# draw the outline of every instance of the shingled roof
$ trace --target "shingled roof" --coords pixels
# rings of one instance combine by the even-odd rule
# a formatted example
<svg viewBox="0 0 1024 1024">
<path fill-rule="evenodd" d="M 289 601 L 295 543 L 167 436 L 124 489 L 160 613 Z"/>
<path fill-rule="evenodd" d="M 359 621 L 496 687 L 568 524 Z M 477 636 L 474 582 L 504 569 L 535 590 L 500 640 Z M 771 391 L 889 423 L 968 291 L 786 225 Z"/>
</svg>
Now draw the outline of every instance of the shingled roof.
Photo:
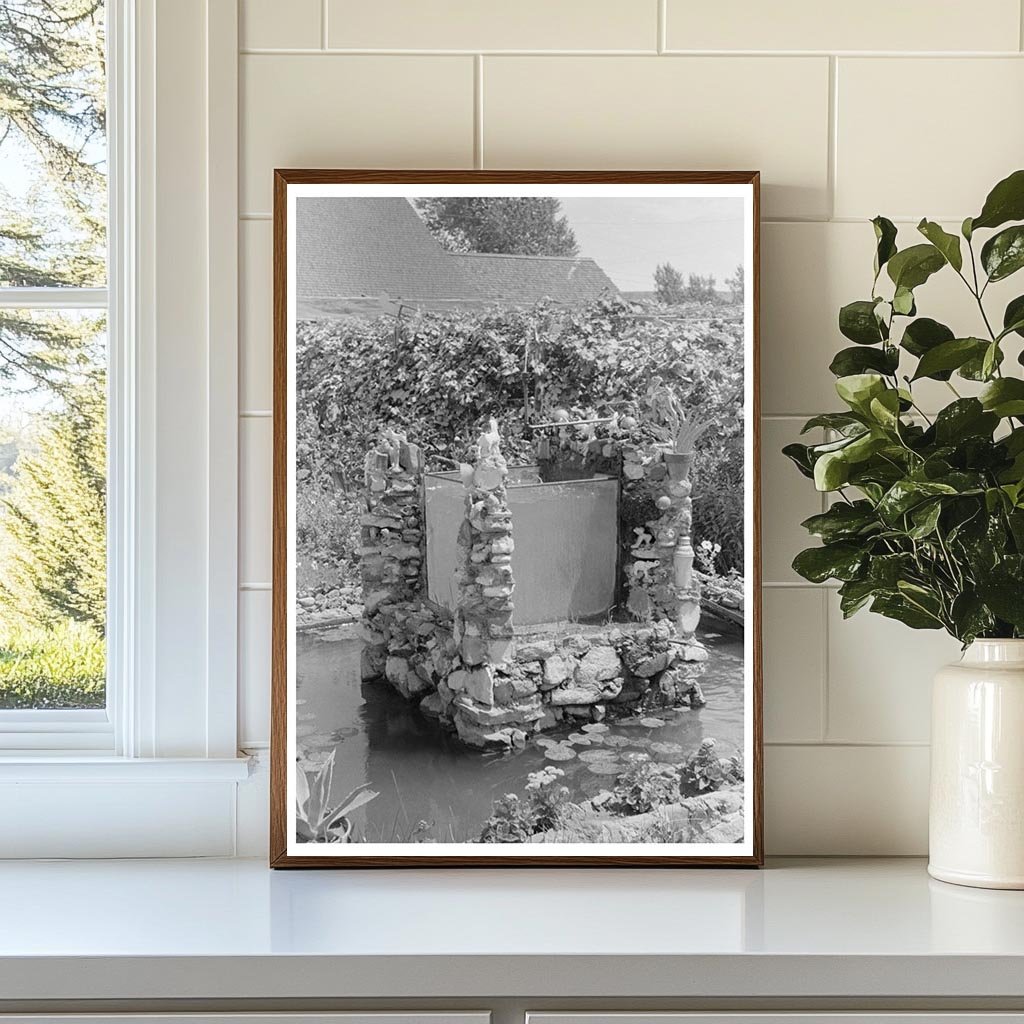
<svg viewBox="0 0 1024 1024">
<path fill-rule="evenodd" d="M 434 238 L 409 202 L 405 198 L 327 197 L 301 197 L 296 200 L 296 244 L 298 313 L 300 317 L 392 307 L 398 302 L 427 308 L 476 307 L 493 304 L 530 305 L 544 298 L 568 304 L 590 301 L 605 292 L 618 292 L 613 283 L 592 259 L 583 258 L 447 252 Z"/>
</svg>

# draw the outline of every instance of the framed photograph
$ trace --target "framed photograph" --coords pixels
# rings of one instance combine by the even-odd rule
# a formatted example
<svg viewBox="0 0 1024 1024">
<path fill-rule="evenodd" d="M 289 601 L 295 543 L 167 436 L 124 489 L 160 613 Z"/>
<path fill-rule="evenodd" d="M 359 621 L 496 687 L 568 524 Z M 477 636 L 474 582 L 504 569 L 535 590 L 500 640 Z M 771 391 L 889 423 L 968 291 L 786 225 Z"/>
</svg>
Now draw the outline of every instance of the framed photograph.
<svg viewBox="0 0 1024 1024">
<path fill-rule="evenodd" d="M 270 862 L 274 866 L 760 865 L 762 861 L 758 342 L 759 180 L 757 172 L 573 172 L 277 170 L 274 208 L 274 374 L 272 810 Z"/>
</svg>

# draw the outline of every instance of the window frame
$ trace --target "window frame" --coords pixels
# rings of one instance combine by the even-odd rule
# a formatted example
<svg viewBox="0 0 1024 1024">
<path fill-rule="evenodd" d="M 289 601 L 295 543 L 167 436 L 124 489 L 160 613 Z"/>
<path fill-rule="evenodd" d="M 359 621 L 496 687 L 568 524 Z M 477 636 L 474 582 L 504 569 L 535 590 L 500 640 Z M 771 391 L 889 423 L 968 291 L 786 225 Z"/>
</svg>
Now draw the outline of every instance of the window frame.
<svg viewBox="0 0 1024 1024">
<path fill-rule="evenodd" d="M 107 135 L 107 188 L 106 285 L 101 287 L 0 287 L 0 309 L 105 311 L 107 318 L 107 582 L 108 594 L 105 707 L 101 709 L 0 709 L 0 755 L 28 750 L 40 753 L 85 752 L 113 755 L 119 747 L 115 724 L 125 666 L 117 648 L 124 643 L 123 596 L 112 581 L 125 572 L 124 517 L 118 511 L 134 488 L 134 480 L 124 476 L 124 446 L 130 435 L 131 400 L 125 382 L 130 350 L 125 286 L 121 276 L 129 273 L 134 220 L 127 198 L 136 172 L 129 132 L 134 119 L 134 45 L 131 37 L 134 0 L 105 0 Z M 115 396 L 129 400 L 115 402 Z"/>
<path fill-rule="evenodd" d="M 236 785 L 248 776 L 248 761 L 237 752 L 238 443 L 237 236 L 238 0 L 107 0 L 109 220 L 107 289 L 3 292 L 2 303 L 51 303 L 108 310 L 108 686 L 106 711 L 13 711 L 0 714 L 0 818 L 27 827 L 0 832 L 0 856 L 155 856 L 180 850 L 182 829 L 199 853 L 229 855 L 234 851 Z M 34 783 L 32 800 L 26 803 L 24 782 Z M 75 783 L 74 801 L 66 800 L 66 784 Z M 110 782 L 124 783 L 114 798 Z"/>
</svg>

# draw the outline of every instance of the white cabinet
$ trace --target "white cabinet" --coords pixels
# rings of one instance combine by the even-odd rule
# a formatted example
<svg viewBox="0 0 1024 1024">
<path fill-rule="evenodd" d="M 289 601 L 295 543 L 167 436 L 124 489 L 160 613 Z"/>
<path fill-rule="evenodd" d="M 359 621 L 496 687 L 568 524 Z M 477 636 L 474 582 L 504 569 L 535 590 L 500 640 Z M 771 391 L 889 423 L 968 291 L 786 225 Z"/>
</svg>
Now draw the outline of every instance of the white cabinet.
<svg viewBox="0 0 1024 1024">
<path fill-rule="evenodd" d="M 801 1012 L 786 1011 L 769 1013 L 661 1012 L 634 1013 L 622 1012 L 595 1013 L 551 1012 L 528 1012 L 526 1024 L 1024 1024 L 1024 1013 L 918 1012 L 895 1013 L 881 1012 Z"/>
<path fill-rule="evenodd" d="M 385 1012 L 359 1011 L 308 1014 L 275 1012 L 261 1013 L 191 1013 L 123 1014 L 114 1013 L 84 1014 L 0 1015 L 0 1024 L 490 1024 L 490 1012 L 439 1011 L 423 1012 Z"/>
</svg>

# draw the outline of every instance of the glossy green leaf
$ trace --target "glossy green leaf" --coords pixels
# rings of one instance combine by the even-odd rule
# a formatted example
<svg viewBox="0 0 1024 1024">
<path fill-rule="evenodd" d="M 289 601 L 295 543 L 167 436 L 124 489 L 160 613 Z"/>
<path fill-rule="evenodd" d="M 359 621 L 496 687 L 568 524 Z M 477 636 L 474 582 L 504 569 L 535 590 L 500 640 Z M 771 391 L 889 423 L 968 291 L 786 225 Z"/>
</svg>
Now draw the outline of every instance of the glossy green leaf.
<svg viewBox="0 0 1024 1024">
<path fill-rule="evenodd" d="M 977 338 L 955 338 L 939 344 L 925 352 L 921 357 L 912 379 L 930 378 L 941 379 L 944 372 L 952 372 L 974 357 L 983 357 L 989 343 Z"/>
<path fill-rule="evenodd" d="M 910 517 L 913 526 L 907 533 L 915 540 L 923 540 L 934 532 L 938 523 L 942 508 L 941 504 L 937 499 L 923 504 L 914 509 Z"/>
<path fill-rule="evenodd" d="M 981 374 L 983 379 L 987 380 L 992 376 L 995 369 L 1001 361 L 1001 350 L 997 341 L 993 341 L 986 346 L 982 362 Z"/>
<path fill-rule="evenodd" d="M 995 228 L 1009 221 L 1024 220 L 1024 170 L 1017 170 L 994 186 L 986 198 L 981 213 L 970 221 L 970 232 L 981 228 Z"/>
<path fill-rule="evenodd" d="M 848 580 L 855 577 L 863 564 L 866 557 L 859 545 L 846 542 L 841 542 L 802 550 L 793 560 L 792 567 L 802 577 L 818 584 L 830 578 L 841 580 Z"/>
<path fill-rule="evenodd" d="M 958 594 L 952 603 L 950 615 L 956 626 L 957 635 L 963 642 L 968 642 L 991 631 L 994 627 L 994 618 L 991 612 L 975 592 L 965 591 Z"/>
<path fill-rule="evenodd" d="M 810 456 L 810 447 L 799 443 L 792 443 L 785 446 L 782 450 L 782 454 L 793 462 L 804 477 L 813 478 L 814 474 L 813 461 Z"/>
<path fill-rule="evenodd" d="M 875 277 L 877 278 L 882 268 L 897 251 L 895 241 L 897 234 L 897 228 L 891 221 L 880 215 L 872 219 L 876 240 L 876 249 L 874 265 Z"/>
<path fill-rule="evenodd" d="M 990 436 L 998 425 L 999 417 L 986 411 L 977 398 L 962 398 L 951 403 L 937 414 L 934 421 L 935 439 L 940 445 L 955 444 L 973 436 Z"/>
<path fill-rule="evenodd" d="M 839 397 L 857 412 L 866 413 L 872 399 L 886 390 L 886 385 L 883 378 L 876 374 L 866 373 L 852 375 L 838 379 L 835 384 Z"/>
<path fill-rule="evenodd" d="M 942 628 L 942 621 L 935 616 L 924 611 L 910 603 L 904 596 L 879 596 L 874 599 L 871 607 L 874 612 L 901 622 L 911 628 L 918 629 L 937 629 Z"/>
<path fill-rule="evenodd" d="M 1003 324 L 1004 332 L 1008 333 L 1012 331 L 1024 337 L 1024 294 L 1010 301 L 1005 309 L 1003 319 Z"/>
<path fill-rule="evenodd" d="M 815 416 L 807 420 L 801 430 L 801 435 L 813 429 L 820 428 L 832 429 L 842 431 L 853 426 L 864 423 L 860 418 L 850 413 L 828 413 Z"/>
<path fill-rule="evenodd" d="M 886 269 L 890 278 L 897 287 L 912 290 L 924 283 L 935 273 L 946 265 L 946 259 L 932 244 L 919 244 L 897 252 L 888 262 Z"/>
<path fill-rule="evenodd" d="M 990 281 L 1002 280 L 1024 267 L 1024 225 L 1015 225 L 1004 230 L 987 241 L 981 250 L 981 263 Z"/>
<path fill-rule="evenodd" d="M 1008 377 L 995 380 L 988 384 L 978 398 L 985 410 L 993 413 L 997 416 L 1003 418 L 1011 416 L 1024 416 L 1024 380 L 1017 378 Z"/>
<path fill-rule="evenodd" d="M 980 581 L 977 586 L 977 594 L 994 615 L 1019 629 L 1024 629 L 1024 578 L 1013 579 L 1002 576 L 991 579 Z"/>
<path fill-rule="evenodd" d="M 916 312 L 916 308 L 913 291 L 904 286 L 896 288 L 892 302 L 892 308 L 894 313 L 904 316 L 913 316 Z"/>
<path fill-rule="evenodd" d="M 878 503 L 878 514 L 888 523 L 896 525 L 900 517 L 921 503 L 935 497 L 956 494 L 957 490 L 953 485 L 931 481 L 917 481 L 909 479 L 902 479 L 893 484 Z"/>
<path fill-rule="evenodd" d="M 869 410 L 873 419 L 886 430 L 894 430 L 898 427 L 901 403 L 899 391 L 894 390 L 888 390 L 871 399 L 869 406 Z"/>
<path fill-rule="evenodd" d="M 999 346 L 993 347 L 987 343 L 985 350 L 965 361 L 956 371 L 957 375 L 966 380 L 981 381 L 988 381 L 994 373 L 994 369 L 1002 363 L 1004 354 Z M 986 371 L 986 355 L 994 365 Z"/>
<path fill-rule="evenodd" d="M 829 367 L 830 371 L 837 377 L 841 377 L 858 374 L 873 370 L 891 376 L 897 371 L 899 364 L 899 350 L 894 346 L 886 346 L 883 348 L 851 347 L 840 350 L 833 359 Z"/>
<path fill-rule="evenodd" d="M 816 489 L 825 492 L 837 490 L 845 484 L 849 478 L 850 464 L 845 458 L 842 451 L 826 452 L 816 460 L 814 464 L 813 476 Z"/>
<path fill-rule="evenodd" d="M 947 232 L 937 223 L 923 218 L 918 227 L 918 231 L 929 240 L 955 270 L 960 271 L 963 263 L 959 237 Z"/>
<path fill-rule="evenodd" d="M 926 317 L 921 317 L 906 326 L 900 344 L 903 348 L 914 356 L 921 357 L 928 351 L 942 343 L 956 338 L 953 331 L 945 325 Z"/>
<path fill-rule="evenodd" d="M 887 339 L 887 333 L 875 314 L 876 300 L 858 300 L 842 307 L 839 313 L 838 323 L 840 332 L 848 339 L 858 344 L 865 345 L 876 344 Z"/>
<path fill-rule="evenodd" d="M 825 512 L 808 518 L 801 524 L 809 533 L 820 538 L 826 543 L 847 539 L 877 530 L 879 523 L 870 502 L 861 500 L 852 503 L 836 502 Z"/>
</svg>

